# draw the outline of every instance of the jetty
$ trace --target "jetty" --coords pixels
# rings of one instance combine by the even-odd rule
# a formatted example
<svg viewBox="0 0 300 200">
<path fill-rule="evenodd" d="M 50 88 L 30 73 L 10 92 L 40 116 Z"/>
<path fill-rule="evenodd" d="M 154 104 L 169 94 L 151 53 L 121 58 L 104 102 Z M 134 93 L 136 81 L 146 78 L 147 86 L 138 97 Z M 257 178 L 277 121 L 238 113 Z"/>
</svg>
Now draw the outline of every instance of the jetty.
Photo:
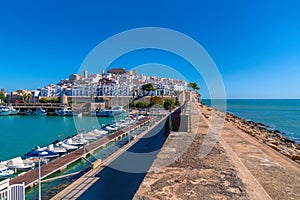
<svg viewBox="0 0 300 200">
<path fill-rule="evenodd" d="M 117 141 L 122 138 L 128 136 L 129 133 L 128 130 L 133 130 L 151 121 L 151 117 L 147 117 L 147 118 L 137 122 L 135 124 L 117 131 L 107 136 L 88 144 L 83 147 L 63 156 L 56 159 L 48 163 L 41 166 L 41 179 L 45 178 L 52 174 L 56 172 L 61 171 L 67 168 L 67 166 L 81 159 L 85 159 L 89 154 L 91 154 L 98 149 L 105 147 L 108 144 L 112 142 Z M 38 182 L 38 167 L 24 174 L 10 180 L 10 184 L 20 184 L 24 183 L 25 187 L 26 188 L 35 186 Z"/>
<path fill-rule="evenodd" d="M 150 197 L 154 199 L 189 199 L 193 200 L 204 199 L 285 199 L 300 199 L 300 166 L 295 157 L 287 156 L 282 151 L 278 151 L 266 143 L 276 139 L 264 129 L 255 128 L 256 124 L 242 121 L 238 118 L 215 109 L 192 101 L 188 103 L 187 109 L 187 113 L 191 113 L 191 131 L 187 132 L 171 132 L 167 140 L 152 165 L 149 173 L 145 177 L 139 187 L 133 199 L 146 199 Z M 215 127 L 221 123 L 223 117 L 224 123 L 222 128 L 219 133 Z M 211 151 L 204 152 L 203 150 L 208 150 L 209 146 L 212 147 Z M 217 119 L 217 123 L 213 123 L 212 118 Z M 284 148 L 284 145 L 278 146 L 278 148 Z M 268 136 L 268 138 L 263 138 L 263 135 Z M 290 151 L 294 148 L 291 144 Z M 278 138 L 283 139 L 279 135 Z"/>
</svg>

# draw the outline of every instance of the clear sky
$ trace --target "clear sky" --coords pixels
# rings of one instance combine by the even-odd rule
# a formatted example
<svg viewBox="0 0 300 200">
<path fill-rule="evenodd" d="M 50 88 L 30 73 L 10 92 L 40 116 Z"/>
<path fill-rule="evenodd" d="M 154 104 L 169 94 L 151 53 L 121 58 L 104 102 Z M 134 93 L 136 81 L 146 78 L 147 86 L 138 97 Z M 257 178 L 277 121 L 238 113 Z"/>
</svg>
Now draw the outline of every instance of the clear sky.
<svg viewBox="0 0 300 200">
<path fill-rule="evenodd" d="M 222 75 L 228 98 L 300 98 L 300 1 L 296 0 L 248 0 L 226 0 L 222 1 L 210 0 L 205 1 L 199 0 L 190 1 L 160 0 L 95 1 L 61 0 L 42 1 L 38 0 L 16 1 L 12 0 L 0 2 L 0 66 L 1 70 L 0 87 L 9 91 L 19 89 L 35 89 L 51 83 L 55 83 L 73 73 L 77 72 L 83 60 L 92 49 L 102 41 L 115 34 L 129 29 L 141 27 L 162 27 L 172 29 L 184 33 L 197 41 L 203 46 L 213 59 Z M 136 58 L 138 62 L 131 59 L 121 59 L 115 62 L 115 66 L 130 67 L 148 62 L 157 62 L 162 64 L 175 65 L 179 62 L 171 62 L 172 56 L 153 56 L 159 53 L 155 51 L 148 55 L 144 52 L 128 58 Z M 205 85 L 199 80 L 203 96 L 209 97 Z M 145 69 L 144 73 L 151 73 L 151 71 Z M 191 81 L 195 81 L 191 75 Z"/>
</svg>

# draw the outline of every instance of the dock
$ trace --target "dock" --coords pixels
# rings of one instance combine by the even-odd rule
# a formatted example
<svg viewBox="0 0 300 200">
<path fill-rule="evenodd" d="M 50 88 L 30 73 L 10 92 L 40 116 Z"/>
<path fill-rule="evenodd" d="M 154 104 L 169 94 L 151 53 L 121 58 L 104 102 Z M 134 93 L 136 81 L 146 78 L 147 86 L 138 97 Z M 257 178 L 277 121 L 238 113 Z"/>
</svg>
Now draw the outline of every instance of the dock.
<svg viewBox="0 0 300 200">
<path fill-rule="evenodd" d="M 88 154 L 92 154 L 96 150 L 102 147 L 105 147 L 108 143 L 116 141 L 128 135 L 128 131 L 129 127 L 126 127 L 98 140 L 86 145 L 85 146 L 70 153 L 62 156 L 48 163 L 41 166 L 41 179 L 45 178 L 50 175 L 56 172 L 61 171 L 67 168 L 67 166 L 81 159 L 85 158 Z M 14 178 L 10 180 L 10 184 L 20 184 L 24 183 L 25 187 L 26 188 L 35 186 L 38 182 L 38 168 L 33 169 L 24 174 Z M 135 124 L 130 126 L 131 131 L 132 130 L 141 126 L 149 122 L 152 119 L 149 117 L 145 119 L 140 121 Z"/>
</svg>

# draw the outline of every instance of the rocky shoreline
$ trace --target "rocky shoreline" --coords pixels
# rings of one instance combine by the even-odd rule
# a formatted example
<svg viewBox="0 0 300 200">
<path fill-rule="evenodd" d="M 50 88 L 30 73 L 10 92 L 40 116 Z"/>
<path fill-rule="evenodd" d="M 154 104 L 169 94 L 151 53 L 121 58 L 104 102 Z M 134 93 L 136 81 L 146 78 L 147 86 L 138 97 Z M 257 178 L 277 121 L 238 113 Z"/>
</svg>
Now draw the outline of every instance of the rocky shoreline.
<svg viewBox="0 0 300 200">
<path fill-rule="evenodd" d="M 296 143 L 296 142 L 285 137 L 280 134 L 284 134 L 278 130 L 270 130 L 269 127 L 261 123 L 257 123 L 252 121 L 248 121 L 242 118 L 241 118 L 229 113 L 226 113 L 226 118 L 224 119 L 228 122 L 232 123 L 233 125 L 241 130 L 257 139 L 260 143 L 263 143 L 267 145 L 277 151 L 286 156 L 297 163 L 300 164 L 300 145 Z M 218 112 L 223 114 L 225 112 L 207 106 L 203 104 L 200 104 L 200 107 L 206 107 L 206 110 Z M 211 116 L 203 113 L 204 117 L 208 119 Z"/>
</svg>

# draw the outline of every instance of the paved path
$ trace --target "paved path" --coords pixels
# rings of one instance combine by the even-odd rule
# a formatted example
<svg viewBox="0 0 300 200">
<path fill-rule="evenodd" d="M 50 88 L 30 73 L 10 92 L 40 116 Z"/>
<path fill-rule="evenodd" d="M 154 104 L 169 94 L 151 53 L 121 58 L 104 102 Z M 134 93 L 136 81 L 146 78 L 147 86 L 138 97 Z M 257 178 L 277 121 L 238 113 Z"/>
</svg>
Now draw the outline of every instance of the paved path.
<svg viewBox="0 0 300 200">
<path fill-rule="evenodd" d="M 277 152 L 264 144 L 258 142 L 256 139 L 237 128 L 232 124 L 228 122 L 225 123 L 220 135 L 208 135 L 208 130 L 216 127 L 206 118 L 212 116 L 212 109 L 205 107 L 200 107 L 196 103 L 192 103 L 192 133 L 172 133 L 169 137 L 164 146 L 157 159 L 152 166 L 153 171 L 150 171 L 146 176 L 135 196 L 136 200 L 145 199 L 232 199 L 300 199 L 300 165 Z M 211 152 L 202 158 L 199 157 L 199 152 L 201 148 L 210 142 L 213 143 L 215 138 L 218 140 Z M 187 148 L 184 144 L 188 143 Z"/>
</svg>

